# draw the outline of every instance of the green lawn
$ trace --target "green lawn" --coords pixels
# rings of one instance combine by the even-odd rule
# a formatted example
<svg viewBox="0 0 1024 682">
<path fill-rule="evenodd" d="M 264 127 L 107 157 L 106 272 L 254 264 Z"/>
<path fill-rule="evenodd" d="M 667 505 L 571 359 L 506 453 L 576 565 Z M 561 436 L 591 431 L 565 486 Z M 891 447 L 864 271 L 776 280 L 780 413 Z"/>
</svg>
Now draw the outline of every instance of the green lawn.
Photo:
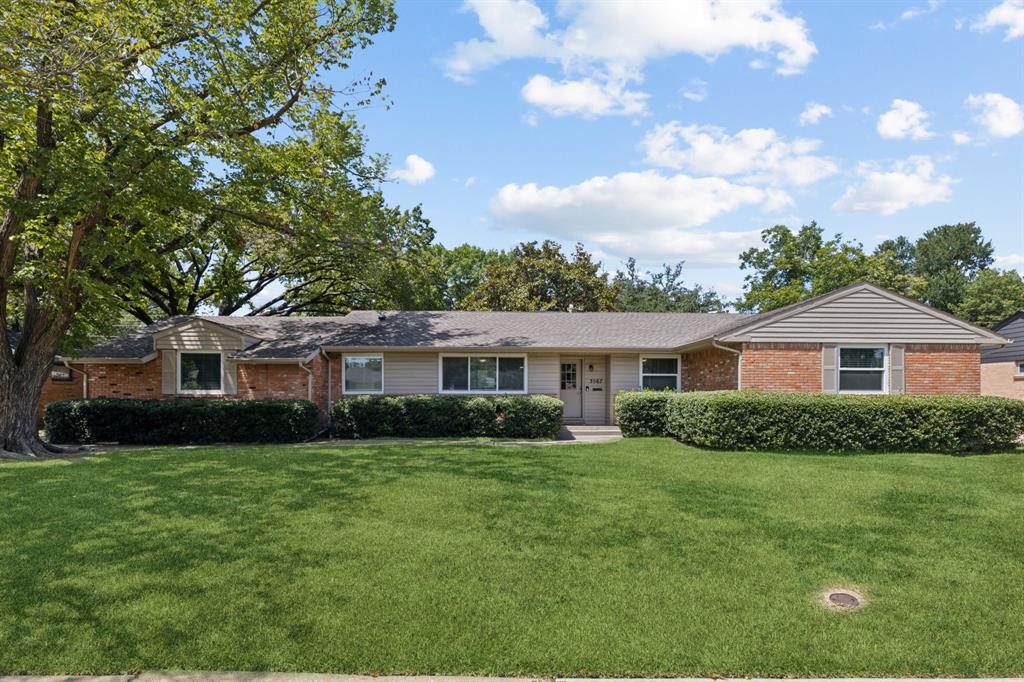
<svg viewBox="0 0 1024 682">
<path fill-rule="evenodd" d="M 923 455 L 831 456 L 703 452 L 661 439 L 560 447 L 498 447 L 483 445 L 224 447 L 123 451 L 75 461 L 0 464 L 0 671 L 12 673 L 104 673 L 159 669 L 571 675 L 1024 675 L 1024 454 L 959 457 Z M 860 613 L 829 613 L 815 602 L 820 589 L 836 583 L 856 587 L 871 600 Z"/>
</svg>

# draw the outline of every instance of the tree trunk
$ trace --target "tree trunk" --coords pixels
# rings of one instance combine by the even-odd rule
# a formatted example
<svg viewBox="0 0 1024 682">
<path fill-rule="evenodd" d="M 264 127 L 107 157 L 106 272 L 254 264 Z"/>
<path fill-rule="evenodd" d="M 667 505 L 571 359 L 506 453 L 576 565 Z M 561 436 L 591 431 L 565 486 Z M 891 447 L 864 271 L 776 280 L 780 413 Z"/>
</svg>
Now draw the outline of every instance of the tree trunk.
<svg viewBox="0 0 1024 682">
<path fill-rule="evenodd" d="M 51 319 L 41 333 L 33 335 L 31 327 L 26 326 L 18 347 L 13 353 L 6 348 L 0 349 L 0 457 L 20 459 L 33 459 L 49 457 L 67 451 L 46 443 L 38 437 L 37 420 L 37 410 L 43 386 L 48 377 L 55 353 L 57 342 L 64 330 L 58 331 L 59 323 Z"/>
</svg>

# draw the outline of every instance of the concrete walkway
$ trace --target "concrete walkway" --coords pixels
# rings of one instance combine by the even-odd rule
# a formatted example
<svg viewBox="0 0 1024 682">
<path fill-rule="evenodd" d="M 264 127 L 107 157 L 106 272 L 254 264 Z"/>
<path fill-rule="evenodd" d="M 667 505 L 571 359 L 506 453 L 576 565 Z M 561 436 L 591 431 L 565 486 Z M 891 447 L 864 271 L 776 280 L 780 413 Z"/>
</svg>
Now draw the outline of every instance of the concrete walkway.
<svg viewBox="0 0 1024 682">
<path fill-rule="evenodd" d="M 781 682 L 775 678 L 729 678 L 715 677 L 643 678 L 568 678 L 492 677 L 412 675 L 408 676 L 396 675 L 375 677 L 368 675 L 325 675 L 310 673 L 143 673 L 139 675 L 69 676 L 57 675 L 0 676 L 0 682 L 538 682 L 623 682 L 630 679 L 639 682 L 724 682 L 731 679 L 740 682 Z M 878 682 L 907 678 L 804 678 L 785 678 L 785 682 Z M 1007 682 L 1024 680 L 1024 678 L 945 678 L 911 678 L 915 680 L 939 680 L 945 682 Z"/>
</svg>

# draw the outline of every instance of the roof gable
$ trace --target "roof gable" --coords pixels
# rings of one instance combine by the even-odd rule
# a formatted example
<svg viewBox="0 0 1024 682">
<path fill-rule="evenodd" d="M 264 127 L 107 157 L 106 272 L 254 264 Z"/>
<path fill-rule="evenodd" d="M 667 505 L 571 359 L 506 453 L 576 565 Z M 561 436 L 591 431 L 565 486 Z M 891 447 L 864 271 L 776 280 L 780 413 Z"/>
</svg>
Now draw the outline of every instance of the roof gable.
<svg viewBox="0 0 1024 682">
<path fill-rule="evenodd" d="M 257 343 L 261 339 L 204 318 L 193 318 L 152 333 L 154 349 L 209 350 L 240 350 Z"/>
<path fill-rule="evenodd" d="M 1005 344 L 1007 339 L 990 331 L 971 324 L 923 304 L 867 282 L 860 282 L 812 299 L 765 314 L 751 323 L 739 326 L 720 338 L 725 341 L 784 341 L 851 342 L 876 342 Z"/>
</svg>

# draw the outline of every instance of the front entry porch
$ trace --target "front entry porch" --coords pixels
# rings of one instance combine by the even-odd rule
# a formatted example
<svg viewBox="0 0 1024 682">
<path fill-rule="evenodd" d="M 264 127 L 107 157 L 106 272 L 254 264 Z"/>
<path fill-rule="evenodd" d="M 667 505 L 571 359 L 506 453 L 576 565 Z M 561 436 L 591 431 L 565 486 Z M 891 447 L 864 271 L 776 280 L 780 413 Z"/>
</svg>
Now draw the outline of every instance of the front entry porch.
<svg viewBox="0 0 1024 682">
<path fill-rule="evenodd" d="M 608 356 L 597 355 L 593 356 L 560 356 L 560 398 L 564 404 L 564 420 L 566 424 L 601 425 L 608 425 L 610 410 L 609 402 Z"/>
</svg>

